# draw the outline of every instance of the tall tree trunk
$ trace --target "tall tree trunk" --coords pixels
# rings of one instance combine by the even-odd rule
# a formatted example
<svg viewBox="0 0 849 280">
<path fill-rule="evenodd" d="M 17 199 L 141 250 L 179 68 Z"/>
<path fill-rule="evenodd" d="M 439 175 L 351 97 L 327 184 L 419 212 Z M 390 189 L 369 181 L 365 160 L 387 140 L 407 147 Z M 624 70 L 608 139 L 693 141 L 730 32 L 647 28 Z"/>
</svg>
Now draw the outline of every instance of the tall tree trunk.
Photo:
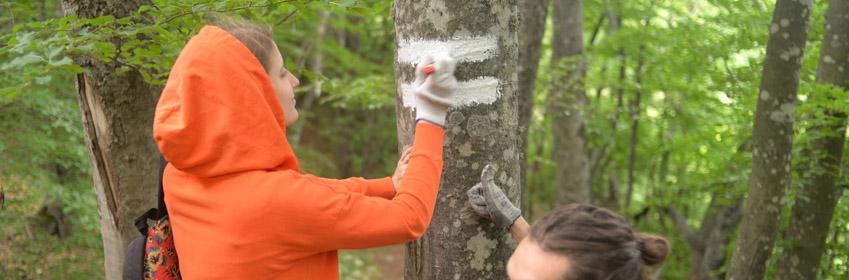
<svg viewBox="0 0 849 280">
<path fill-rule="evenodd" d="M 516 0 L 430 1 L 400 0 L 394 3 L 397 48 L 396 81 L 399 91 L 397 108 L 399 145 L 410 144 L 414 126 L 414 114 L 405 100 L 410 83 L 414 80 L 414 65 L 419 56 L 436 49 L 448 49 L 458 61 L 456 74 L 460 84 L 447 120 L 442 181 L 433 218 L 424 236 L 418 240 L 408 244 L 405 271 L 405 279 L 507 279 L 505 265 L 515 246 L 509 234 L 486 221 L 478 219 L 467 206 L 466 190 L 478 182 L 484 165 L 493 164 L 497 170 L 496 180 L 511 200 L 518 204 L 521 194 L 518 137 L 518 102 L 517 98 L 518 44 L 517 33 L 519 25 Z M 466 102 L 470 96 L 478 96 L 475 102 Z"/>
<path fill-rule="evenodd" d="M 736 247 L 728 273 L 728 279 L 763 279 L 772 250 L 785 198 L 785 191 L 791 180 L 791 152 L 796 100 L 803 55 L 806 43 L 810 14 L 814 4 L 809 0 L 778 0 L 775 7 L 767 47 L 754 123 L 752 169 L 747 198 L 744 207 L 743 220 Z"/>
<path fill-rule="evenodd" d="M 627 59 L 624 48 L 620 47 L 618 50 L 619 71 L 618 80 L 616 88 L 616 107 L 614 111 L 614 115 L 611 121 L 611 133 L 613 140 L 610 156 L 608 160 L 612 160 L 613 155 L 619 147 L 617 138 L 620 116 L 624 106 L 624 86 L 627 76 Z M 606 208 L 615 210 L 619 208 L 620 202 L 619 203 L 620 191 L 619 176 L 615 161 L 613 166 L 610 170 L 608 176 L 611 181 L 608 185 L 608 193 L 606 201 L 604 204 Z M 613 7 L 609 5 L 607 11 L 612 31 L 618 31 L 621 26 L 622 20 L 622 15 L 616 13 Z"/>
<path fill-rule="evenodd" d="M 633 194 L 637 153 L 638 138 L 640 114 L 640 106 L 642 95 L 642 78 L 644 67 L 645 53 L 645 47 L 640 45 L 638 57 L 638 64 L 635 73 L 635 86 L 636 84 L 635 97 L 629 103 L 629 120 L 631 120 L 631 129 L 629 145 L 630 154 L 629 155 L 627 180 L 628 178 L 625 202 L 625 209 L 629 208 L 633 198 Z M 646 21 L 646 26 L 648 26 L 648 18 Z"/>
<path fill-rule="evenodd" d="M 76 82 L 86 139 L 92 167 L 93 183 L 97 196 L 105 258 L 106 279 L 121 279 L 123 256 L 129 242 L 139 235 L 133 224 L 133 219 L 155 205 L 158 167 L 158 150 L 152 138 L 152 126 L 157 88 L 145 82 L 137 71 L 120 72 L 118 62 L 105 62 L 80 56 L 78 60 L 86 69 L 85 74 L 78 74 Z M 81 18 L 92 18 L 105 15 L 112 15 L 118 18 L 130 15 L 142 5 L 149 5 L 150 1 L 142 0 L 127 1 L 121 0 L 63 0 L 66 15 L 75 15 Z M 122 42 L 116 38 L 113 42 L 119 49 Z"/>
<path fill-rule="evenodd" d="M 552 79 L 550 91 L 548 113 L 553 116 L 552 127 L 554 137 L 553 160 L 556 166 L 555 185 L 558 191 L 558 199 L 560 203 L 587 203 L 590 199 L 590 190 L 589 165 L 585 138 L 583 134 L 585 125 L 583 115 L 587 100 L 584 89 L 585 65 L 583 54 L 583 23 L 582 0 L 553 1 L 553 27 L 554 37 L 552 46 L 551 69 Z"/>
<path fill-rule="evenodd" d="M 520 21 L 518 37 L 519 45 L 518 57 L 519 61 L 518 79 L 519 85 L 518 91 L 519 107 L 519 135 L 520 166 L 520 185 L 523 189 L 526 185 L 528 145 L 528 137 L 534 102 L 535 83 L 538 71 L 542 39 L 545 32 L 545 25 L 549 3 L 549 0 L 518 0 L 518 6 Z M 523 210 L 526 214 L 530 203 L 523 203 Z M 527 189 L 522 193 L 525 197 L 529 194 Z M 527 201 L 523 196 L 523 202 Z"/>
<path fill-rule="evenodd" d="M 789 245 L 779 262 L 777 269 L 777 279 L 814 279 L 820 262 L 833 213 L 842 189 L 835 184 L 841 170 L 846 123 L 846 116 L 844 112 L 836 111 L 820 108 L 825 119 L 824 123 L 814 125 L 807 132 L 817 138 L 804 150 L 806 164 L 802 173 L 808 175 L 797 193 L 785 239 Z M 819 65 L 816 75 L 818 83 L 836 86 L 844 90 L 848 89 L 846 68 L 849 70 L 849 2 L 842 0 L 831 0 L 826 14 L 825 33 L 822 45 Z"/>
</svg>

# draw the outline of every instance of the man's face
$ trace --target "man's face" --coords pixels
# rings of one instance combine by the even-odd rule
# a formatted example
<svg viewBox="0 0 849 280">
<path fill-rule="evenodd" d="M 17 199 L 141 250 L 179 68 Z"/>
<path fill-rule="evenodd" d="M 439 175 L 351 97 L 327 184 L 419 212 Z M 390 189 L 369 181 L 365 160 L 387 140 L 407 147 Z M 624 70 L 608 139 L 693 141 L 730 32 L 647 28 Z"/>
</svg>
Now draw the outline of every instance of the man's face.
<svg viewBox="0 0 849 280">
<path fill-rule="evenodd" d="M 544 251 L 539 245 L 530 238 L 524 238 L 519 244 L 510 259 L 507 265 L 507 269 L 508 275 L 511 280 L 561 280 L 567 271 L 569 266 L 569 259 L 565 256 Z"/>
</svg>

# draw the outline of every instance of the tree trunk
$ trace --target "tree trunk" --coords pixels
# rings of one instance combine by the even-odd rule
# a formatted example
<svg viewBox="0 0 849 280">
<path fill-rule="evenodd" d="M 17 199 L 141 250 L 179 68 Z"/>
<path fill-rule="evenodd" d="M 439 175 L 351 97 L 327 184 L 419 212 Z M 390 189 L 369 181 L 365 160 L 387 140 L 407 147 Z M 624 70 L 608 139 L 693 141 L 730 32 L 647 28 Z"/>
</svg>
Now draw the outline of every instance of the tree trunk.
<svg viewBox="0 0 849 280">
<path fill-rule="evenodd" d="M 551 69 L 552 79 L 548 113 L 553 116 L 552 129 L 554 137 L 553 160 L 556 166 L 555 185 L 558 191 L 558 199 L 560 203 L 588 203 L 590 199 L 590 192 L 589 163 L 587 154 L 586 141 L 583 134 L 585 125 L 583 115 L 587 100 L 584 90 L 585 64 L 583 56 L 583 31 L 582 0 L 553 1 L 553 27 L 554 37 L 552 47 Z"/>
<path fill-rule="evenodd" d="M 616 88 L 616 108 L 614 111 L 614 115 L 611 121 L 611 137 L 613 140 L 610 157 L 608 160 L 612 160 L 613 155 L 619 147 L 617 136 L 621 112 L 623 111 L 624 104 L 623 100 L 624 96 L 624 86 L 627 76 L 627 59 L 624 48 L 620 47 L 617 52 L 619 64 L 619 76 Z M 606 201 L 604 203 L 605 207 L 615 211 L 618 209 L 620 204 L 619 199 L 620 186 L 616 163 L 614 161 L 614 167 L 610 169 L 608 176 L 612 181 L 608 185 L 608 193 Z M 619 30 L 623 19 L 621 15 L 616 13 L 613 8 L 608 5 L 608 15 L 611 26 L 610 27 L 611 32 L 615 32 Z"/>
<path fill-rule="evenodd" d="M 797 92 L 810 15 L 813 4 L 809 1 L 778 0 L 775 7 L 767 47 L 754 123 L 752 169 L 747 198 L 745 202 L 743 220 L 736 247 L 728 273 L 728 279 L 763 279 L 772 251 L 782 209 L 785 199 L 785 191 L 791 180 L 791 155 L 793 128 Z"/>
<path fill-rule="evenodd" d="M 87 71 L 83 74 L 78 74 L 76 82 L 85 133 L 92 169 L 93 183 L 97 196 L 105 258 L 106 279 L 120 279 L 122 274 L 122 263 L 127 244 L 139 234 L 133 224 L 133 219 L 156 204 L 156 195 L 158 164 L 158 151 L 152 137 L 152 123 L 157 88 L 145 82 L 137 71 L 119 71 L 120 64 L 113 62 L 106 62 L 79 56 L 78 61 Z M 91 18 L 111 14 L 117 18 L 128 16 L 140 6 L 150 2 L 143 0 L 127 1 L 63 0 L 66 15 L 75 15 L 81 18 Z M 114 43 L 120 48 L 121 41 L 116 39 Z"/>
<path fill-rule="evenodd" d="M 519 97 L 519 128 L 520 134 L 519 138 L 520 164 L 520 187 L 526 187 L 526 175 L 528 171 L 527 162 L 528 136 L 533 109 L 535 92 L 535 83 L 538 71 L 542 38 L 545 32 L 545 25 L 549 3 L 549 0 L 518 0 L 518 6 L 520 22 L 518 37 L 519 45 L 518 57 L 519 61 L 518 79 L 519 85 L 518 91 Z M 529 203 L 523 203 L 524 207 L 523 212 L 527 213 Z M 526 190 L 523 194 L 528 195 Z"/>
<path fill-rule="evenodd" d="M 629 119 L 631 122 L 631 129 L 629 145 L 629 157 L 627 175 L 628 180 L 625 201 L 625 210 L 629 208 L 633 198 L 633 194 L 637 153 L 638 138 L 640 114 L 640 106 L 642 94 L 642 89 L 641 87 L 644 64 L 644 51 L 645 47 L 640 45 L 638 57 L 638 64 L 635 73 L 635 86 L 636 84 L 635 97 L 629 103 Z M 648 28 L 648 18 L 646 21 L 646 25 Z"/>
<path fill-rule="evenodd" d="M 414 80 L 414 65 L 420 56 L 438 49 L 449 51 L 458 61 L 456 74 L 460 84 L 446 122 L 443 175 L 434 215 L 428 229 L 422 238 L 408 244 L 405 271 L 405 279 L 506 279 L 506 263 L 516 244 L 505 230 L 494 227 L 490 222 L 477 218 L 467 205 L 466 190 L 478 182 L 484 165 L 492 163 L 497 170 L 496 182 L 517 205 L 521 196 L 518 136 L 518 102 L 517 98 L 518 48 L 518 14 L 515 0 L 431 1 L 398 0 L 394 2 L 394 12 L 397 47 L 396 82 L 400 93 L 396 107 L 397 111 L 399 144 L 403 146 L 411 143 L 414 125 L 413 103 L 410 83 Z"/>
<path fill-rule="evenodd" d="M 804 164 L 802 174 L 808 175 L 797 193 L 785 239 L 789 244 L 777 267 L 777 279 L 814 279 L 824 250 L 825 240 L 829 231 L 829 226 L 842 190 L 835 183 L 841 170 L 845 133 L 846 113 L 821 108 L 825 121 L 821 124 L 816 124 L 807 131 L 816 139 L 804 150 L 805 160 L 811 164 Z M 826 14 L 825 33 L 822 45 L 819 66 L 816 75 L 818 83 L 836 86 L 844 90 L 848 88 L 846 71 L 849 67 L 849 35 L 849 2 L 841 0 L 831 0 Z"/>
</svg>

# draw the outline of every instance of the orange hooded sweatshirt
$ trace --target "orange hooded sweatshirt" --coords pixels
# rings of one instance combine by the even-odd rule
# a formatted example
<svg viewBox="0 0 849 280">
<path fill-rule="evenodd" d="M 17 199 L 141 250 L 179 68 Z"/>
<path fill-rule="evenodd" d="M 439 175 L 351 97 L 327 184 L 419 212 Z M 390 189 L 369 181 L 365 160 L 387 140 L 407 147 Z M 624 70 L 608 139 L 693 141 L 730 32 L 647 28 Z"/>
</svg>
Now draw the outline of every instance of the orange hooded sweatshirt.
<svg viewBox="0 0 849 280">
<path fill-rule="evenodd" d="M 295 155 L 285 137 L 285 119 L 270 80 L 256 57 L 237 39 L 222 29 L 207 25 L 187 43 L 174 65 L 156 109 L 154 124 L 154 137 L 164 157 L 170 162 L 164 173 L 165 200 L 170 214 L 181 273 L 184 279 L 338 279 L 337 250 L 373 247 L 399 243 L 416 239 L 423 234 L 432 217 L 442 169 L 443 129 L 430 123 L 418 122 L 408 168 L 396 195 L 391 178 L 371 180 L 352 178 L 344 180 L 326 179 L 300 173 Z"/>
</svg>

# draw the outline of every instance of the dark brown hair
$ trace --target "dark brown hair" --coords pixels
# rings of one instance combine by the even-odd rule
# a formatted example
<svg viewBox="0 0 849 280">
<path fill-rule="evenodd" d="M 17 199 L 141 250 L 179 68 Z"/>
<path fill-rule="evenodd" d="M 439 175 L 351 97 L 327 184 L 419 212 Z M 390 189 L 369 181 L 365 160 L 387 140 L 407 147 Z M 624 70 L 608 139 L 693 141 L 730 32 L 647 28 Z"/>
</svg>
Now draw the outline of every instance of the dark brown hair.
<svg viewBox="0 0 849 280">
<path fill-rule="evenodd" d="M 555 209 L 533 225 L 529 237 L 545 251 L 566 256 L 570 262 L 569 270 L 563 279 L 598 279 L 621 280 L 638 280 L 647 279 L 644 269 L 645 265 L 654 265 L 662 263 L 669 254 L 670 246 L 667 240 L 657 235 L 634 233 L 630 226 L 621 218 L 607 209 L 585 204 L 571 204 Z"/>
<path fill-rule="evenodd" d="M 270 71 L 271 51 L 275 47 L 271 28 L 260 24 L 243 19 L 218 15 L 210 15 L 208 17 L 210 24 L 218 27 L 226 31 L 230 34 L 235 37 L 253 53 L 262 65 L 266 72 Z"/>
</svg>

